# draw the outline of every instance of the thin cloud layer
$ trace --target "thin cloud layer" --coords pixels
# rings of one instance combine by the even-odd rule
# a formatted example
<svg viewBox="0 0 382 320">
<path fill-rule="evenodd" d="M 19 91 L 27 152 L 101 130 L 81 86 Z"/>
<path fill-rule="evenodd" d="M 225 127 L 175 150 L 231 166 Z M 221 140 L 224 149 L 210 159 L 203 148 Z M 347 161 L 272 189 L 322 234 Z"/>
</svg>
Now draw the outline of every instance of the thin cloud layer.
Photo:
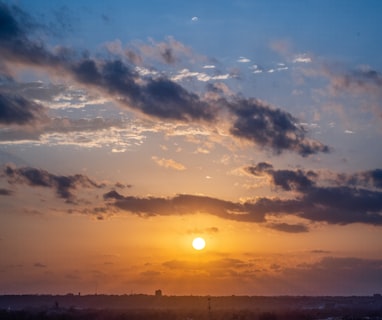
<svg viewBox="0 0 382 320">
<path fill-rule="evenodd" d="M 369 94 L 379 94 L 380 96 L 382 85 L 382 75 L 378 71 L 374 70 L 369 67 L 362 67 L 364 68 L 359 68 L 346 73 L 337 73 L 332 70 L 327 69 L 325 70 L 327 74 L 331 79 L 333 88 L 337 91 L 341 91 L 345 90 L 354 94 L 364 93 Z"/>
<path fill-rule="evenodd" d="M 255 99 L 238 99 L 230 102 L 222 100 L 218 103 L 204 100 L 196 94 L 189 91 L 180 85 L 165 77 L 142 76 L 121 59 L 110 60 L 93 58 L 86 54 L 80 55 L 72 50 L 65 48 L 59 48 L 50 52 L 42 42 L 33 39 L 31 31 L 20 17 L 21 9 L 0 4 L 0 24 L 2 28 L 0 35 L 0 54 L 5 64 L 22 64 L 41 68 L 45 71 L 60 70 L 67 76 L 74 78 L 78 84 L 105 94 L 127 108 L 140 112 L 151 117 L 172 121 L 217 123 L 228 121 L 223 115 L 228 110 L 235 118 L 230 130 L 233 137 L 245 139 L 261 147 L 273 149 L 277 154 L 287 150 L 306 156 L 321 152 L 329 152 L 329 147 L 318 142 L 309 140 L 304 129 L 296 124 L 296 119 L 291 115 L 279 109 L 271 108 Z M 172 38 L 165 43 L 160 43 L 155 45 L 165 63 L 173 63 L 175 59 L 173 53 L 177 52 L 189 55 L 189 49 Z"/>
<path fill-rule="evenodd" d="M 182 164 L 172 159 L 169 159 L 159 158 L 153 155 L 152 160 L 160 166 L 166 168 L 170 168 L 175 170 L 179 170 L 181 171 L 186 169 L 186 167 Z"/>
<path fill-rule="evenodd" d="M 382 259 L 366 259 L 351 257 L 325 257 L 315 263 L 307 263 L 291 268 L 287 268 L 280 274 L 294 284 L 299 284 L 301 288 L 305 288 L 308 283 L 312 295 L 316 295 L 322 292 L 332 292 L 333 295 L 344 295 L 359 294 L 368 295 L 373 292 L 378 292 L 381 281 Z"/>
</svg>

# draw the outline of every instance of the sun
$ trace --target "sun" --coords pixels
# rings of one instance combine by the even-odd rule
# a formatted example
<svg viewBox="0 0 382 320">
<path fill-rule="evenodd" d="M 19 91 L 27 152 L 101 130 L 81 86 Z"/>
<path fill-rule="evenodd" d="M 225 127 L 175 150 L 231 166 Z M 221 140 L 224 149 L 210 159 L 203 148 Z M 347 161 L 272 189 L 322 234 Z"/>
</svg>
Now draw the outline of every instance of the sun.
<svg viewBox="0 0 382 320">
<path fill-rule="evenodd" d="M 198 237 L 194 239 L 193 238 L 192 245 L 195 250 L 200 250 L 204 249 L 206 244 L 204 239 L 200 237 Z"/>
</svg>

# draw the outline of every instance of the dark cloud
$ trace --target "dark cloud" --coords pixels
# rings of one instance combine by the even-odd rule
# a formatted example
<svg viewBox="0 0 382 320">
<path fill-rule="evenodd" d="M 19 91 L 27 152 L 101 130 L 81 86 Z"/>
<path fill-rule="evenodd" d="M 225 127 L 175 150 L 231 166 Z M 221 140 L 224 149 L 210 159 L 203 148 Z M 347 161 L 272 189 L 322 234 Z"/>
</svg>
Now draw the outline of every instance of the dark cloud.
<svg viewBox="0 0 382 320">
<path fill-rule="evenodd" d="M 9 196 L 13 194 L 13 191 L 12 191 L 8 189 L 0 188 L 0 196 Z"/>
<path fill-rule="evenodd" d="M 142 198 L 130 196 L 122 196 L 114 190 L 104 195 L 105 200 L 115 200 L 114 205 L 118 208 L 142 216 L 175 215 L 183 215 L 201 213 L 209 214 L 230 220 L 252 222 L 264 222 L 264 215 L 255 211 L 256 205 L 250 202 L 238 203 L 203 196 L 185 195 L 178 195 L 172 198 L 164 198 L 152 197 Z"/>
<path fill-rule="evenodd" d="M 312 221 L 317 221 L 338 224 L 363 223 L 375 225 L 382 225 L 382 192 L 376 189 L 380 184 L 380 169 L 373 170 L 352 175 L 338 175 L 336 180 L 331 181 L 325 180 L 325 185 L 319 185 L 319 174 L 312 171 L 292 170 L 274 170 L 272 166 L 268 164 L 261 163 L 256 166 L 248 167 L 247 171 L 255 175 L 264 174 L 270 176 L 274 185 L 280 187 L 286 191 L 297 191 L 298 195 L 296 198 L 287 200 L 264 198 L 258 199 L 256 203 L 257 209 L 264 214 L 268 213 L 289 214 L 294 214 Z M 360 184 L 354 185 L 357 181 Z M 343 185 L 339 185 L 342 181 Z"/>
<path fill-rule="evenodd" d="M 216 110 L 210 105 L 200 100 L 198 96 L 186 90 L 182 87 L 174 82 L 164 78 L 151 80 L 143 88 L 141 105 L 141 109 L 148 114 L 154 115 L 161 118 L 181 120 L 185 121 L 190 120 L 203 120 L 212 121 L 215 117 Z"/>
<path fill-rule="evenodd" d="M 273 165 L 270 164 L 265 162 L 260 162 L 262 163 L 259 163 L 255 166 L 253 166 L 245 168 L 248 172 L 254 175 L 262 175 L 267 172 L 269 171 L 273 171 Z"/>
<path fill-rule="evenodd" d="M 166 78 L 160 78 L 156 79 L 148 78 L 142 84 L 138 84 L 137 79 L 140 77 L 131 68 L 119 60 L 99 62 L 91 59 L 87 59 L 76 63 L 71 67 L 71 71 L 80 83 L 106 90 L 109 94 L 118 96 L 117 100 L 121 103 L 131 108 L 157 118 L 183 121 L 202 120 L 210 121 L 214 119 L 215 111 L 212 106 L 204 102 L 196 95 L 186 90 L 176 83 Z"/>
<path fill-rule="evenodd" d="M 290 114 L 279 109 L 275 109 L 256 99 L 242 99 L 232 102 L 227 102 L 227 106 L 235 118 L 233 125 L 230 130 L 233 135 L 253 142 L 262 147 L 273 149 L 277 154 L 287 150 L 296 152 L 302 156 L 306 156 L 320 152 L 329 153 L 329 147 L 318 142 L 307 139 L 305 129 L 301 126 L 297 124 L 297 120 Z"/>
<path fill-rule="evenodd" d="M 121 189 L 128 188 L 132 188 L 132 185 L 130 184 L 123 184 L 119 182 L 117 182 L 116 184 L 115 182 L 115 187 Z"/>
<path fill-rule="evenodd" d="M 27 31 L 35 28 L 37 24 L 36 24 L 31 17 L 16 6 L 9 6 L 2 2 L 0 4 L 0 40 L 2 41 L 11 40 L 15 38 L 22 37 Z"/>
<path fill-rule="evenodd" d="M 277 223 L 269 223 L 271 224 L 267 224 L 267 227 L 275 230 L 290 233 L 299 233 L 308 232 L 309 230 L 309 228 L 305 225 L 301 224 L 297 224 Z"/>
<path fill-rule="evenodd" d="M 33 124 L 45 118 L 44 111 L 44 107 L 41 105 L 33 102 L 26 99 L 21 96 L 15 95 L 5 94 L 0 91 L 0 124 L 4 124 L 8 125 L 15 124 L 20 125 Z"/>
<path fill-rule="evenodd" d="M 30 40 L 27 35 L 32 33 L 36 28 L 37 25 L 29 15 L 17 7 L 15 6 L 10 7 L 3 3 L 0 3 L 0 54 L 3 60 L 3 62 L 10 61 L 32 64 L 51 65 L 57 65 L 60 59 L 53 54 L 50 53 L 41 42 Z"/>
<path fill-rule="evenodd" d="M 376 169 L 374 170 L 368 171 L 366 174 L 367 177 L 372 183 L 376 188 L 378 188 L 382 189 L 382 169 Z"/>
<path fill-rule="evenodd" d="M 100 188 L 103 186 L 96 183 L 85 176 L 80 174 L 69 176 L 60 176 L 52 174 L 44 170 L 29 167 L 17 168 L 7 165 L 2 169 L 2 175 L 12 184 L 26 184 L 30 186 L 50 188 L 54 190 L 58 197 L 65 199 L 69 202 L 73 202 L 76 198 L 73 191 L 79 187 L 89 187 Z"/>
<path fill-rule="evenodd" d="M 120 195 L 117 191 L 113 190 L 109 192 L 104 194 L 103 197 L 105 200 L 112 199 L 119 200 L 123 200 L 124 198 L 124 196 Z"/>
<path fill-rule="evenodd" d="M 262 162 L 254 166 L 246 168 L 248 172 L 254 175 L 258 175 L 267 174 L 271 176 L 273 180 L 274 185 L 280 187 L 284 190 L 288 191 L 295 190 L 304 190 L 311 187 L 315 184 L 314 179 L 317 178 L 317 174 L 313 171 L 291 170 L 273 170 L 273 166 L 270 164 Z"/>
</svg>

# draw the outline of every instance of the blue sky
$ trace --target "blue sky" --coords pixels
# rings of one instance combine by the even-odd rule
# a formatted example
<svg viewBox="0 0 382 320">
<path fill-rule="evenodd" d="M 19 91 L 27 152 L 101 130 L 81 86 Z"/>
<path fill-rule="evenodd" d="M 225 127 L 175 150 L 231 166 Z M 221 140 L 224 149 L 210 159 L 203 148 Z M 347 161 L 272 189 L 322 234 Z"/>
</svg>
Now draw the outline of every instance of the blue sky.
<svg viewBox="0 0 382 320">
<path fill-rule="evenodd" d="M 65 293 L 71 290 L 92 293 L 96 279 L 103 279 L 99 290 L 106 293 L 151 292 L 159 287 L 168 294 L 373 294 L 381 285 L 382 166 L 381 159 L 382 80 L 381 69 L 382 10 L 380 1 L 15 1 L 0 1 L 0 209 L 0 247 L 5 257 L 0 263 L 0 285 L 4 293 Z M 206 238 L 206 249 L 196 254 L 190 244 L 196 235 Z"/>
</svg>

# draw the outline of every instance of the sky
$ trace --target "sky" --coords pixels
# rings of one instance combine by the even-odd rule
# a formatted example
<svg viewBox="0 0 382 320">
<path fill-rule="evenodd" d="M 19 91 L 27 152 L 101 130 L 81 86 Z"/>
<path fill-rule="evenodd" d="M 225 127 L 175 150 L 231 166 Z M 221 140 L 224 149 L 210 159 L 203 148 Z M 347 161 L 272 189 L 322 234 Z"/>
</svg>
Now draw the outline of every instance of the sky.
<svg viewBox="0 0 382 320">
<path fill-rule="evenodd" d="M 382 285 L 382 44 L 382 5 L 381 1 L 309 0 L 275 1 L 229 0 L 219 1 L 174 1 L 170 0 L 122 1 L 9 0 L 0 3 L 0 294 L 50 293 L 153 294 L 158 288 L 166 295 L 370 295 L 381 291 Z M 197 252 L 191 245 L 194 237 L 204 237 L 206 248 Z"/>
</svg>

